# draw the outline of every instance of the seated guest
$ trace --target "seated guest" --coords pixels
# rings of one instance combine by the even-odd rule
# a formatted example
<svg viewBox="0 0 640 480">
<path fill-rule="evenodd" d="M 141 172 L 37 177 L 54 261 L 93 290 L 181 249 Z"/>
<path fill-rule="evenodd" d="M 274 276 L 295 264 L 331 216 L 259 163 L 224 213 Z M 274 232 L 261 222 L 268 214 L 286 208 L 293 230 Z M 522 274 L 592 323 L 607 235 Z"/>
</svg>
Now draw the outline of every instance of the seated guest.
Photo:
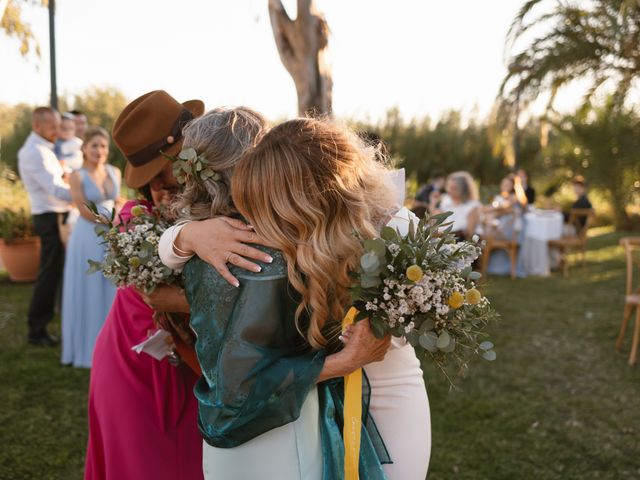
<svg viewBox="0 0 640 480">
<path fill-rule="evenodd" d="M 577 175 L 573 177 L 571 182 L 576 196 L 576 199 L 572 205 L 571 209 L 593 209 L 592 205 L 587 195 L 587 185 L 584 177 L 580 175 Z M 585 217 L 578 217 L 578 222 L 582 228 L 586 224 L 587 218 Z M 565 222 L 569 220 L 569 215 L 565 213 Z"/>
<path fill-rule="evenodd" d="M 448 219 L 449 222 L 453 222 L 453 232 L 461 239 L 470 239 L 476 230 L 480 216 L 482 206 L 478 199 L 479 197 L 477 187 L 471 175 L 468 172 L 460 171 L 449 175 L 446 182 L 446 193 L 443 197 L 438 207 L 435 196 L 432 195 L 429 209 L 431 213 L 437 213 L 449 211 L 453 213 Z"/>
<path fill-rule="evenodd" d="M 491 206 L 494 209 L 502 209 L 509 208 L 515 205 L 516 201 L 515 182 L 515 177 L 512 175 L 508 175 L 502 179 L 500 186 L 500 193 L 494 197 Z"/>
<path fill-rule="evenodd" d="M 76 129 L 74 117 L 71 113 L 64 113 L 61 119 L 61 123 L 58 135 L 58 139 L 55 144 L 55 153 L 63 168 L 67 173 L 80 169 L 83 164 L 83 155 L 81 149 L 83 141 L 76 136 Z"/>
<path fill-rule="evenodd" d="M 593 208 L 591 203 L 587 195 L 587 187 L 586 182 L 584 176 L 578 175 L 572 178 L 572 182 L 573 188 L 577 198 L 576 199 L 571 208 L 578 209 L 589 209 Z"/>
<path fill-rule="evenodd" d="M 515 172 L 516 177 L 515 182 L 516 187 L 520 185 L 524 194 L 526 197 L 527 204 L 532 205 L 535 203 L 536 195 L 535 189 L 529 185 L 529 178 L 528 174 L 525 169 L 521 168 L 517 168 Z"/>
<path fill-rule="evenodd" d="M 431 202 L 431 197 L 434 196 L 438 201 L 441 194 L 444 193 L 444 189 L 446 180 L 446 175 L 444 171 L 440 170 L 434 170 L 431 177 L 431 181 L 426 185 L 419 189 L 414 201 L 413 209 L 416 209 L 420 207 L 427 209 Z"/>
</svg>

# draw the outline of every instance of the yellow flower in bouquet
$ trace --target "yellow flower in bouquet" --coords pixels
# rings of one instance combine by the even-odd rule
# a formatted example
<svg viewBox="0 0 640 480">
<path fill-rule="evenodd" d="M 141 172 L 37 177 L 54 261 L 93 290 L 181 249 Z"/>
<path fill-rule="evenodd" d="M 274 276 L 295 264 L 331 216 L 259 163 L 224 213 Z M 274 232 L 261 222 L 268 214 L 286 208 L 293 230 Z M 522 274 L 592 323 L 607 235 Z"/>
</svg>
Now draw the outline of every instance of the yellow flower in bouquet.
<svg viewBox="0 0 640 480">
<path fill-rule="evenodd" d="M 407 268 L 406 273 L 407 278 L 413 282 L 417 282 L 422 279 L 423 275 L 424 275 L 422 270 L 419 266 L 415 265 L 412 265 Z"/>
<path fill-rule="evenodd" d="M 460 292 L 455 291 L 448 300 L 448 305 L 452 308 L 456 309 L 460 308 L 464 304 L 465 298 Z"/>
<path fill-rule="evenodd" d="M 470 305 L 476 305 L 480 302 L 482 298 L 482 294 L 476 288 L 472 288 L 467 291 L 465 297 L 466 302 Z"/>
</svg>

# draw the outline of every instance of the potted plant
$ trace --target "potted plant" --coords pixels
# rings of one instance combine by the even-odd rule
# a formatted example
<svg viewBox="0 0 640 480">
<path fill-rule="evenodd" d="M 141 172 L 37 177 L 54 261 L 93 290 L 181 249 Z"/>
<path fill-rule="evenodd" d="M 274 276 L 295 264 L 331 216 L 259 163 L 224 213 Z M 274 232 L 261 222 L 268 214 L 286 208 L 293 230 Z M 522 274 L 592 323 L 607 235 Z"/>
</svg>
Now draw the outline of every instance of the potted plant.
<svg viewBox="0 0 640 480">
<path fill-rule="evenodd" d="M 27 192 L 15 172 L 8 168 L 4 163 L 0 161 L 0 261 L 8 272 L 10 280 L 18 282 L 27 282 L 36 280 L 40 259 L 40 241 L 38 237 L 34 236 Z"/>
<path fill-rule="evenodd" d="M 33 235 L 32 222 L 32 217 L 28 210 L 23 208 L 15 210 L 5 208 L 0 211 L 0 256 L 11 281 L 17 282 L 33 282 L 37 277 L 40 259 L 40 238 Z"/>
</svg>

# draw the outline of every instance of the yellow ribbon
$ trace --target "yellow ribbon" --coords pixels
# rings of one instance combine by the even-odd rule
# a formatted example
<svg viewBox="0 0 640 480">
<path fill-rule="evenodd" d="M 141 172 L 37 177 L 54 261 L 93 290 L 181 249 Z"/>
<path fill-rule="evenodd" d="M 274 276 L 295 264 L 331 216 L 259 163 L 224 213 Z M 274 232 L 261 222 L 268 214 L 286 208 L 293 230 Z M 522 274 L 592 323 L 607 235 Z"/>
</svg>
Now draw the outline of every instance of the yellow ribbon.
<svg viewBox="0 0 640 480">
<path fill-rule="evenodd" d="M 343 435 L 345 450 L 344 467 L 345 465 L 345 480 L 359 480 L 359 457 L 361 437 L 362 417 L 362 370 L 359 369 L 344 377 L 344 418 Z M 343 330 L 349 325 L 353 324 L 358 311 L 352 307 L 343 319 L 342 326 Z"/>
</svg>

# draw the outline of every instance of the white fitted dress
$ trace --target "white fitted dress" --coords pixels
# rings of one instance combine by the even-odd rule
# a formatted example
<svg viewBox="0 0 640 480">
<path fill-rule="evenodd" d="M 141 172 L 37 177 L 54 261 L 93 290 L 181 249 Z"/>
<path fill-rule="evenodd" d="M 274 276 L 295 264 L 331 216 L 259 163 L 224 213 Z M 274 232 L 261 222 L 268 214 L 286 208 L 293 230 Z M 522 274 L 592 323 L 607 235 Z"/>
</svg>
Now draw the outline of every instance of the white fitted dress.
<svg viewBox="0 0 640 480">
<path fill-rule="evenodd" d="M 393 463 L 382 466 L 389 480 L 424 480 L 427 473 L 431 447 L 431 428 L 429 403 L 421 369 L 412 346 L 395 337 L 384 360 L 367 365 L 364 369 L 371 387 L 370 412 L 378 428 Z M 274 459 L 281 457 L 292 444 L 291 440 L 296 438 L 297 424 L 307 422 L 317 410 L 316 398 L 308 406 L 306 401 L 301 416 L 297 421 L 266 433 L 235 449 L 240 457 L 230 458 L 228 449 L 215 449 L 205 443 L 203 461 L 205 476 L 211 465 L 229 461 L 241 461 L 241 448 L 254 448 L 257 442 L 265 449 L 264 454 Z M 165 264 L 174 269 L 180 269 L 191 257 L 178 256 L 173 250 L 173 240 L 184 225 L 177 225 L 167 230 L 162 236 L 159 246 L 160 257 Z M 309 455 L 304 459 L 310 468 L 309 473 L 301 476 L 294 471 L 288 476 L 282 476 L 282 469 L 277 477 L 281 480 L 316 478 L 318 444 L 314 442 L 309 448 Z M 387 225 L 399 229 L 402 234 L 407 235 L 409 220 L 418 220 L 408 209 L 402 208 Z M 257 467 L 263 477 L 269 462 L 259 462 L 263 467 Z"/>
</svg>

